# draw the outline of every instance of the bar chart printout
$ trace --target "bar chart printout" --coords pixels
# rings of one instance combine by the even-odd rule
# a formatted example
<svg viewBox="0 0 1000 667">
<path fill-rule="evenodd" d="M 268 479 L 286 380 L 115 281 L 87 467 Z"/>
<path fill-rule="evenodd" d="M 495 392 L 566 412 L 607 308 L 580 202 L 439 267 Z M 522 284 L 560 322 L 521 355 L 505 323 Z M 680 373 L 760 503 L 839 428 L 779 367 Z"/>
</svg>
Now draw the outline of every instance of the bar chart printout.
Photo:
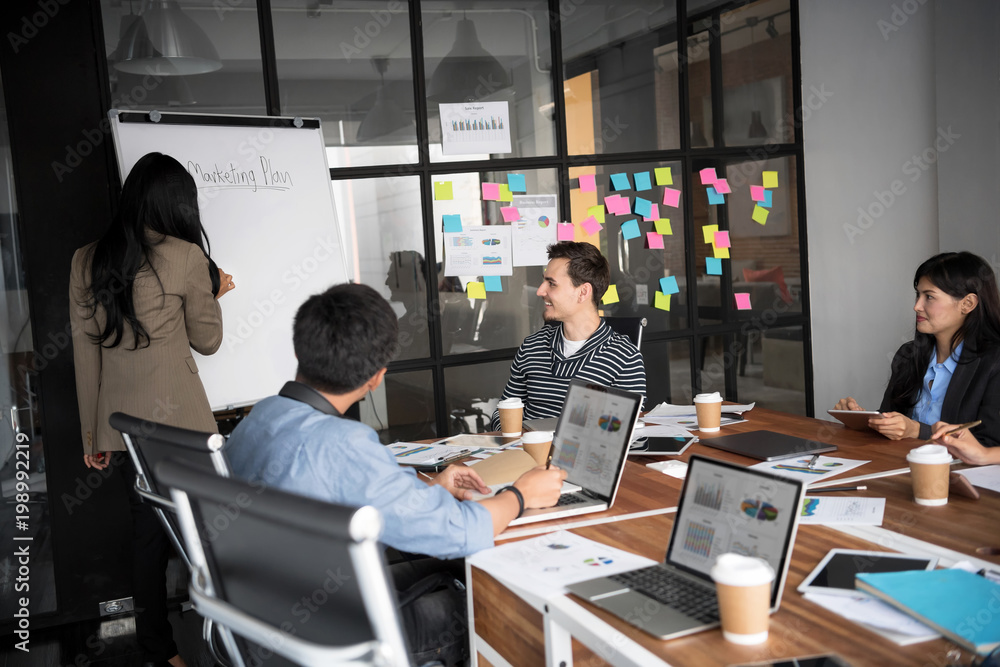
<svg viewBox="0 0 1000 667">
<path fill-rule="evenodd" d="M 502 102 L 474 102 L 451 104 L 440 104 L 439 109 L 442 132 L 442 151 L 444 155 L 475 154 L 499 154 L 511 152 L 509 102 Z"/>
</svg>

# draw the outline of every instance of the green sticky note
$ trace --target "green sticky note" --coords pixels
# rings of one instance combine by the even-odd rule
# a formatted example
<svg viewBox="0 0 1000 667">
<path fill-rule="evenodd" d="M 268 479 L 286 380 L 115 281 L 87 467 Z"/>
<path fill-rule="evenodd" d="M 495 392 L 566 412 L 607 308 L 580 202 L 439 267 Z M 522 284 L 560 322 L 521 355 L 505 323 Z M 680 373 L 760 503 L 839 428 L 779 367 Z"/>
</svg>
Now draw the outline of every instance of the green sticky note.
<svg viewBox="0 0 1000 667">
<path fill-rule="evenodd" d="M 668 167 L 658 168 L 654 169 L 655 181 L 658 186 L 673 185 L 672 172 L 672 168 Z"/>
<path fill-rule="evenodd" d="M 769 213 L 768 209 L 762 207 L 757 204 L 754 208 L 752 215 L 752 219 L 756 222 L 762 225 L 766 224 L 767 218 Z"/>
<path fill-rule="evenodd" d="M 434 196 L 435 200 L 453 200 L 453 185 L 451 181 L 444 181 L 442 182 L 434 182 Z"/>
<path fill-rule="evenodd" d="M 602 298 L 602 303 L 608 305 L 620 302 L 619 301 L 619 297 L 617 292 L 617 288 L 615 284 L 612 284 L 608 286 L 607 290 Z"/>
<path fill-rule="evenodd" d="M 657 290 L 655 293 L 654 302 L 654 307 L 661 310 L 670 311 L 671 295 Z"/>
<path fill-rule="evenodd" d="M 486 291 L 484 282 L 471 281 L 467 285 L 467 296 L 472 299 L 486 299 Z"/>
<path fill-rule="evenodd" d="M 778 187 L 778 176 L 777 171 L 763 171 L 763 187 L 768 188 L 774 188 Z"/>
<path fill-rule="evenodd" d="M 499 200 L 503 202 L 513 202 L 513 195 L 508 185 L 506 184 L 500 184 L 499 191 Z"/>
<path fill-rule="evenodd" d="M 600 223 L 605 224 L 605 207 L 602 205 L 596 205 L 588 208 L 587 212 L 588 216 L 592 216 L 596 218 Z"/>
<path fill-rule="evenodd" d="M 666 219 L 659 219 L 654 222 L 655 230 L 658 234 L 665 235 L 672 235 L 672 231 L 671 227 L 670 220 L 665 218 Z"/>
</svg>

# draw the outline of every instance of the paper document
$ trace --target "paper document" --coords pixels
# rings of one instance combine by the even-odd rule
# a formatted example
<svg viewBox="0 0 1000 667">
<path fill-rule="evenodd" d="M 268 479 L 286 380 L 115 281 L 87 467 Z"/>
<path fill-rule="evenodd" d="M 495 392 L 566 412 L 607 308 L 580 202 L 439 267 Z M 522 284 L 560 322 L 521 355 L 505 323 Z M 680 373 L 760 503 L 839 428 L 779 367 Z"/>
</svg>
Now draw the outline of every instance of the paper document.
<svg viewBox="0 0 1000 667">
<path fill-rule="evenodd" d="M 895 609 L 891 605 L 865 595 L 853 596 L 830 595 L 809 592 L 803 595 L 806 599 L 900 645 L 906 645 L 937 639 L 940 635 L 930 628 L 920 623 L 908 615 Z"/>
<path fill-rule="evenodd" d="M 697 417 L 692 413 L 691 415 L 669 416 L 658 416 L 651 417 L 647 415 L 642 418 L 643 422 L 648 425 L 661 425 L 677 427 L 687 430 L 697 430 Z M 742 415 L 738 413 L 730 413 L 728 414 L 722 414 L 720 420 L 720 426 L 723 427 L 748 421 L 742 418 Z"/>
<path fill-rule="evenodd" d="M 1000 465 L 991 465 L 973 468 L 956 471 L 961 475 L 965 476 L 974 486 L 1000 492 Z"/>
<path fill-rule="evenodd" d="M 656 406 L 645 415 L 644 418 L 653 417 L 670 417 L 696 414 L 695 405 L 675 405 L 664 402 Z M 733 413 L 740 413 L 754 409 L 755 403 L 748 404 L 728 405 L 722 404 L 722 414 Z"/>
<path fill-rule="evenodd" d="M 824 456 L 822 454 L 813 465 L 809 467 L 812 456 L 807 456 L 800 458 L 796 457 L 774 461 L 766 461 L 749 467 L 765 471 L 769 473 L 802 481 L 808 485 L 846 472 L 870 462 L 866 460 L 856 460 Z"/>
<path fill-rule="evenodd" d="M 399 442 L 387 445 L 398 463 L 408 465 L 435 465 L 467 456 L 472 452 L 468 449 L 429 444 Z"/>
<path fill-rule="evenodd" d="M 632 440 L 648 437 L 684 437 L 688 438 L 695 437 L 688 429 L 681 426 L 666 424 L 648 423 L 640 427 L 634 428 L 632 436 Z"/>
<path fill-rule="evenodd" d="M 886 500 L 882 498 L 844 497 L 814 497 L 806 496 L 803 501 L 800 523 L 828 525 L 836 524 L 873 525 L 879 526 L 882 524 Z"/>
<path fill-rule="evenodd" d="M 444 233 L 445 276 L 512 276 L 512 262 L 511 231 L 509 225 L 472 226 L 462 232 Z"/>
</svg>

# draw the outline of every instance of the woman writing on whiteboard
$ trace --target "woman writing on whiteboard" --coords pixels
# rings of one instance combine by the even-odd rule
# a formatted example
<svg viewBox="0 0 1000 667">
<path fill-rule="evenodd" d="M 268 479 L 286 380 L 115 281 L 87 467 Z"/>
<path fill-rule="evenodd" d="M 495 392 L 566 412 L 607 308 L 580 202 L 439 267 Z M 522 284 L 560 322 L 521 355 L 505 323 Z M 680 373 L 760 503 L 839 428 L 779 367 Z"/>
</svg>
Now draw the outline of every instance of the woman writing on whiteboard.
<svg viewBox="0 0 1000 667">
<path fill-rule="evenodd" d="M 235 287 L 231 276 L 218 269 L 206 252 L 207 238 L 200 220 L 195 181 L 178 161 L 160 153 L 148 153 L 134 165 L 123 186 L 118 212 L 102 239 L 77 250 L 72 261 L 70 292 L 76 384 L 82 432 L 84 464 L 100 470 L 112 463 L 111 453 L 126 450 L 121 435 L 108 424 L 109 415 L 117 411 L 154 422 L 214 433 L 218 430 L 190 348 L 208 356 L 219 349 L 223 336 L 222 313 L 217 299 Z M 123 471 L 130 494 L 133 530 L 133 590 L 137 614 L 136 633 L 146 661 L 185 665 L 174 644 L 166 607 L 166 566 L 169 554 L 168 540 L 150 506 L 142 503 L 134 491 L 135 472 L 128 457 L 117 453 L 112 464 Z"/>
<path fill-rule="evenodd" d="M 995 447 L 1000 445 L 1000 297 L 995 276 L 989 264 L 979 256 L 966 252 L 937 254 L 920 265 L 914 275 L 916 332 L 914 339 L 898 349 L 891 365 L 891 376 L 879 410 L 884 416 L 868 420 L 871 427 L 890 439 L 913 438 L 928 439 L 944 432 L 950 426 L 982 419 L 982 424 L 961 434 L 962 444 L 950 436 L 941 441 L 955 440 L 955 444 Z M 837 402 L 836 409 L 862 410 L 852 397 Z"/>
</svg>

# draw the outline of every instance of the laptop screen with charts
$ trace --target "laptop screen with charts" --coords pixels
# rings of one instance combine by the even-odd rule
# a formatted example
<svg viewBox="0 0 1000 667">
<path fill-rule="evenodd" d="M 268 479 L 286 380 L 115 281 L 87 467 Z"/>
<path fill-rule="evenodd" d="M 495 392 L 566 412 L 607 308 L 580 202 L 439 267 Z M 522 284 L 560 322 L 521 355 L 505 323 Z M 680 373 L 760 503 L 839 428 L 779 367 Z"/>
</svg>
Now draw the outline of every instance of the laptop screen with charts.
<svg viewBox="0 0 1000 667">
<path fill-rule="evenodd" d="M 624 468 L 628 446 L 642 401 L 640 394 L 574 380 L 569 385 L 565 403 L 554 432 L 552 464 L 567 471 L 567 488 L 576 489 L 561 496 L 558 505 L 548 508 L 526 510 L 521 517 L 512 521 L 511 526 L 602 511 L 612 506 Z"/>
<path fill-rule="evenodd" d="M 663 639 L 679 637 L 719 625 L 715 585 L 709 573 L 718 555 L 729 552 L 762 558 L 774 569 L 776 576 L 771 589 L 771 612 L 777 611 L 788 570 L 805 487 L 797 480 L 780 477 L 734 464 L 694 455 L 690 460 L 664 563 L 616 575 L 589 580 L 568 586 L 570 592 L 646 631 Z"/>
</svg>

